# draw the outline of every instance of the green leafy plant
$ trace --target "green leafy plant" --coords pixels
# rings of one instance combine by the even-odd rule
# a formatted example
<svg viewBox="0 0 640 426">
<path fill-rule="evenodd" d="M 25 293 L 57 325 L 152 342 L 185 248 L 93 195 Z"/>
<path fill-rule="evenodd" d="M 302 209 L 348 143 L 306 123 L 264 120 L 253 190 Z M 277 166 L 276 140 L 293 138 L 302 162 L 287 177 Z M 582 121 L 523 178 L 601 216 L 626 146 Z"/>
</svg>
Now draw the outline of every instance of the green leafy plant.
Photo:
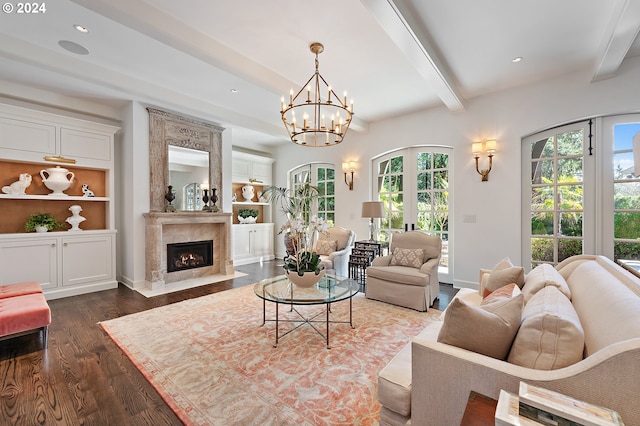
<svg viewBox="0 0 640 426">
<path fill-rule="evenodd" d="M 32 232 L 36 230 L 36 228 L 41 226 L 46 227 L 50 232 L 61 227 L 65 224 L 59 222 L 49 213 L 37 213 L 29 216 L 28 220 L 25 224 L 25 230 L 28 232 Z"/>
<path fill-rule="evenodd" d="M 254 217 L 258 217 L 259 213 L 259 210 L 255 209 L 240 209 L 238 212 L 238 216 L 243 217 L 241 218 Z"/>
</svg>

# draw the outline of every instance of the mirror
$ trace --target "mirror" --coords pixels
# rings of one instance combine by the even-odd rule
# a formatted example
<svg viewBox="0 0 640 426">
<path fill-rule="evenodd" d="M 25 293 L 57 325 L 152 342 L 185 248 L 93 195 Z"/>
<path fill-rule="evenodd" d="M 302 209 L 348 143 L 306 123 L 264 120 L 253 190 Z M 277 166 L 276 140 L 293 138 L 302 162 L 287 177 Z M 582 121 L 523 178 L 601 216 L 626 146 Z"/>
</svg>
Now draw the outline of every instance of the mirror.
<svg viewBox="0 0 640 426">
<path fill-rule="evenodd" d="M 168 145 L 168 161 L 169 181 L 172 186 L 175 193 L 175 198 L 173 205 L 179 210 L 202 210 L 202 196 L 205 189 L 209 190 L 209 152 L 172 145 Z"/>
</svg>

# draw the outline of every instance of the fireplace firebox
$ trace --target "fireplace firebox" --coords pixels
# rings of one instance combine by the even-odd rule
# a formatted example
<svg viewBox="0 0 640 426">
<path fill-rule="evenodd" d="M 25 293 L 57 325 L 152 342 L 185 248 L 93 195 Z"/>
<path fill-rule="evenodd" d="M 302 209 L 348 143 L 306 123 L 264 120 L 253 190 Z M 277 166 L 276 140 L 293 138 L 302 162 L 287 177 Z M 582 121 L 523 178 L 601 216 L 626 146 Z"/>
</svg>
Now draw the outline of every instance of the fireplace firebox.
<svg viewBox="0 0 640 426">
<path fill-rule="evenodd" d="M 207 240 L 205 241 L 187 242 L 181 243 L 167 244 L 167 272 L 173 272 L 209 266 L 213 265 L 213 240 Z"/>
</svg>

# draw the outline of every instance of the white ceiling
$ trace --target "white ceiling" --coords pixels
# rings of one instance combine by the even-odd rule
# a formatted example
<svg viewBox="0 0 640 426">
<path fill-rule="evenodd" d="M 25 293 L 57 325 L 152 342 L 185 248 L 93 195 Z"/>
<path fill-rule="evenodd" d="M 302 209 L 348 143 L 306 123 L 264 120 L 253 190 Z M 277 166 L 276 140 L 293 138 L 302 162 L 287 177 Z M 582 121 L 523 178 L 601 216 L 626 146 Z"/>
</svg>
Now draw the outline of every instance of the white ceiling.
<svg viewBox="0 0 640 426">
<path fill-rule="evenodd" d="M 541 0 L 528 2 L 509 0 L 329 0 L 317 1 L 285 0 L 58 0 L 46 2 L 47 12 L 36 14 L 1 13 L 0 18 L 0 94 L 16 98 L 43 99 L 41 94 L 52 92 L 75 98 L 80 102 L 103 104 L 108 112 L 133 100 L 203 118 L 233 129 L 233 144 L 256 149 L 287 140 L 279 114 L 280 96 L 300 87 L 314 71 L 314 57 L 308 45 L 316 40 L 324 44 L 326 50 L 319 57 L 321 73 L 339 94 L 346 89 L 355 102 L 355 131 L 366 131 L 370 122 L 412 111 L 443 105 L 453 111 L 463 111 L 467 101 L 474 97 L 579 71 L 587 71 L 593 81 L 613 76 L 625 58 L 640 55 L 640 0 Z M 59 40 L 77 42 L 90 52 L 81 56 L 59 47 Z M 74 23 L 86 26 L 90 32 L 84 35 L 73 28 Z M 524 60 L 514 64 L 511 60 L 520 55 Z"/>
</svg>

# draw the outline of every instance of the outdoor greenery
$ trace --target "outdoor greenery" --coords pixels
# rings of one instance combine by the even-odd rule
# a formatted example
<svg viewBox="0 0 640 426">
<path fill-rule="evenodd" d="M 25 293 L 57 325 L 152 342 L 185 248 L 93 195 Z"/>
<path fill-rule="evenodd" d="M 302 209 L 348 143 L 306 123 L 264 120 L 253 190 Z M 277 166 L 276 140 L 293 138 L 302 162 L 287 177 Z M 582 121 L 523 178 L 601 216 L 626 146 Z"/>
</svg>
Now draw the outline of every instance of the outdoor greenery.
<svg viewBox="0 0 640 426">
<path fill-rule="evenodd" d="M 442 153 L 422 152 L 418 154 L 416 167 L 417 173 L 417 227 L 422 230 L 431 231 L 446 240 L 448 229 L 449 196 L 448 185 L 448 171 L 449 155 Z M 405 219 L 403 214 L 404 204 L 404 165 L 402 155 L 380 163 L 381 181 L 379 185 L 379 199 L 384 203 L 388 216 L 382 219 L 381 226 L 381 240 L 388 238 L 384 230 L 400 230 L 404 228 Z"/>
<path fill-rule="evenodd" d="M 573 255 L 582 253 L 584 195 L 583 188 L 582 144 L 583 136 L 581 130 L 557 135 L 557 162 L 553 162 L 554 152 L 554 138 L 544 139 L 533 144 L 531 154 L 532 161 L 531 228 L 532 238 L 531 243 L 532 259 L 535 263 L 544 262 L 559 262 Z M 635 240 L 639 242 L 618 241 L 614 242 L 614 259 L 640 259 L 640 212 L 634 211 L 640 209 L 640 184 L 634 176 L 625 175 L 619 166 L 615 172 L 614 197 L 614 239 Z M 554 259 L 554 237 L 557 237 L 557 259 Z M 632 177 L 630 182 L 624 181 Z"/>
</svg>

